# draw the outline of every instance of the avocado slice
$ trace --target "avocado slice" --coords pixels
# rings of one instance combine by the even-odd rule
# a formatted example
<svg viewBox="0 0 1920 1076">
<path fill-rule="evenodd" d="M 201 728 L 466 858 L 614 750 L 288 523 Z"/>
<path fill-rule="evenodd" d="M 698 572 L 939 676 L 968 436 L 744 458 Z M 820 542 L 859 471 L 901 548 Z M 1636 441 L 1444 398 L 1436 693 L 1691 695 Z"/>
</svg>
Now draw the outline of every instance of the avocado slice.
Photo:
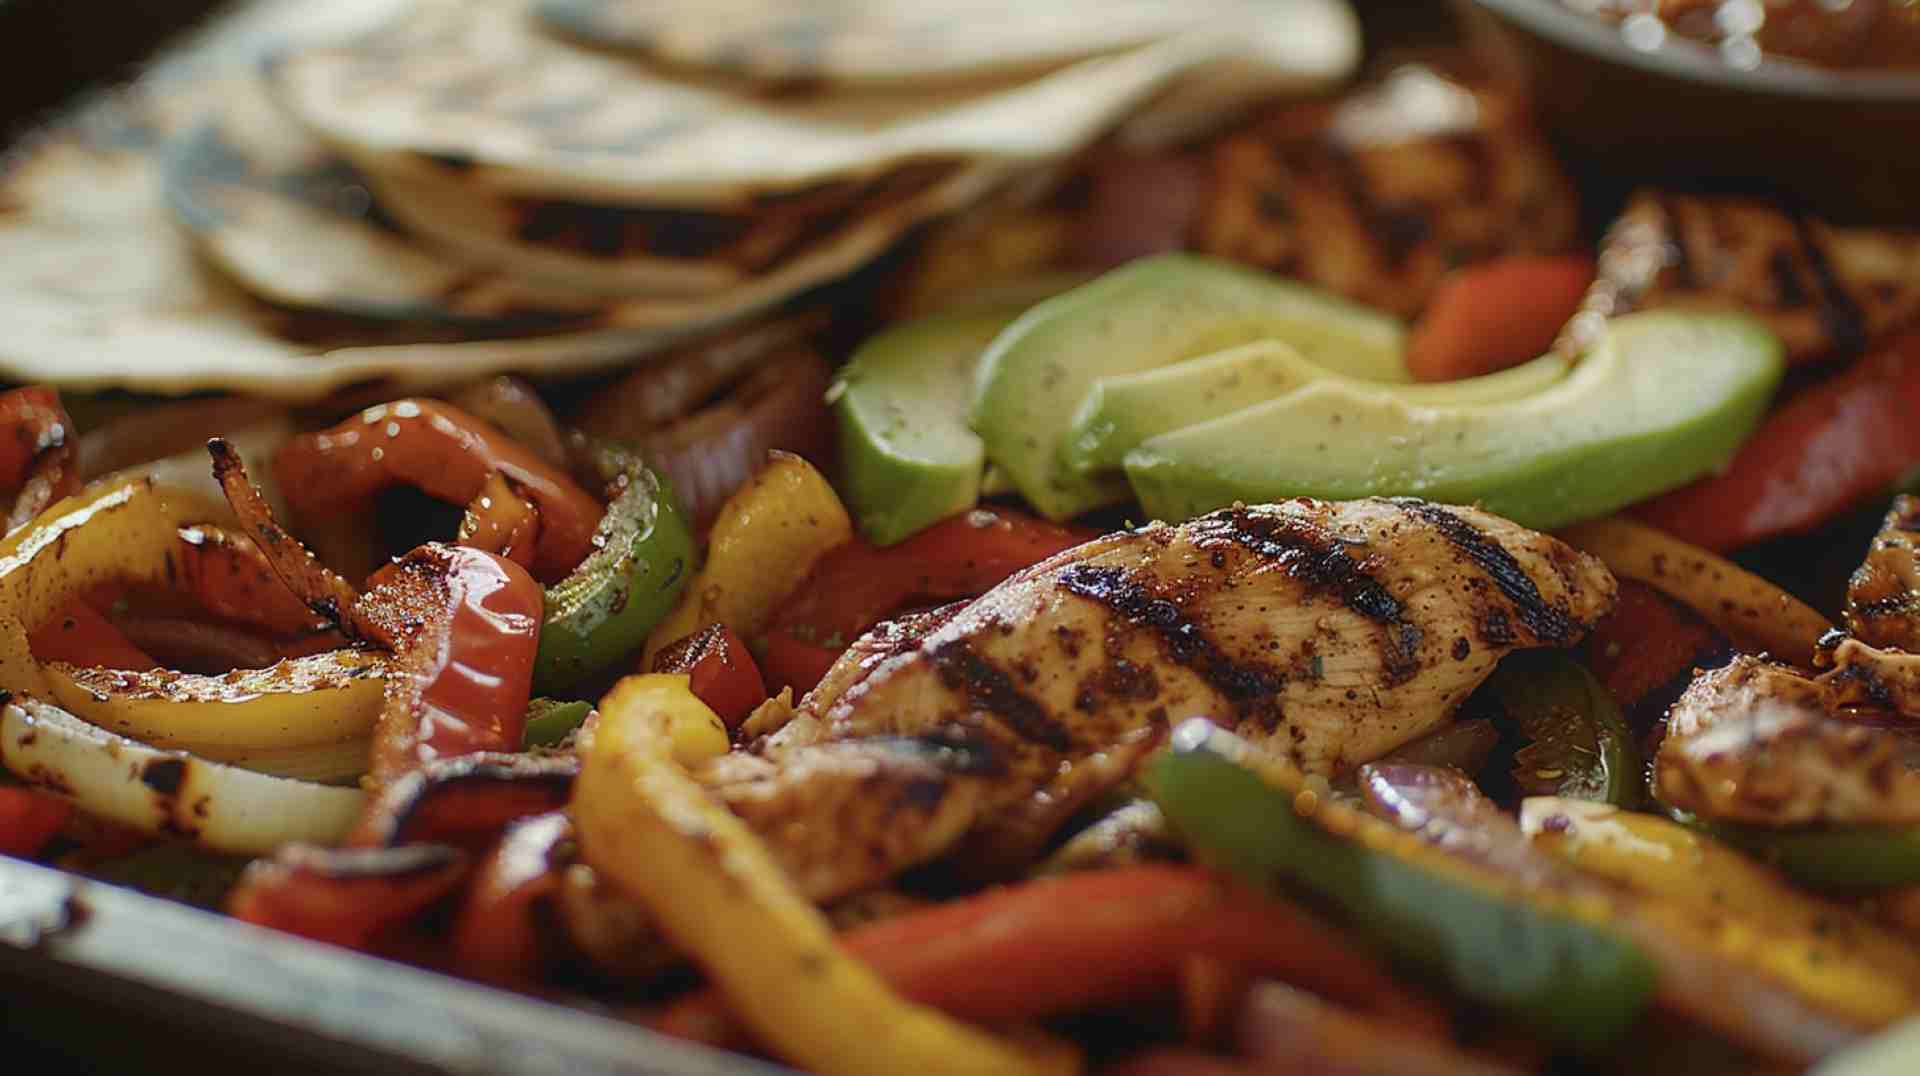
<svg viewBox="0 0 1920 1076">
<path fill-rule="evenodd" d="M 1145 784 L 1174 828 L 1202 859 L 1258 886 L 1308 893 L 1392 955 L 1467 997 L 1522 1019 L 1556 1040 L 1594 1051 L 1617 1039 L 1637 1018 L 1655 983 L 1654 964 L 1637 944 L 1594 909 L 1555 889 L 1555 864 L 1538 865 L 1529 879 L 1498 863 L 1476 859 L 1473 847 L 1439 848 L 1391 824 L 1306 791 L 1305 781 L 1282 766 L 1248 766 L 1246 745 L 1236 737 L 1196 719 L 1175 730 L 1172 749 L 1154 756 L 1144 770 Z M 1509 844 L 1526 840 L 1515 831 Z"/>
<path fill-rule="evenodd" d="M 1128 497 L 1120 475 L 1085 475 L 1068 466 L 1063 451 L 1078 407 L 1097 377 L 1153 369 L 1268 337 L 1293 345 L 1307 360 L 1357 378 L 1385 381 L 1409 381 L 1402 357 L 1404 329 L 1395 319 L 1307 286 L 1201 256 L 1170 254 L 1138 260 L 1031 309 L 997 337 L 982 359 L 971 410 L 972 427 L 984 439 L 987 455 L 1003 468 L 1026 499 L 1042 514 L 1060 520 Z"/>
<path fill-rule="evenodd" d="M 1279 340 L 1262 340 L 1166 367 L 1096 379 L 1077 411 L 1064 451 L 1067 465 L 1084 475 L 1121 467 L 1127 452 L 1152 437 L 1244 409 L 1324 379 L 1355 380 L 1306 360 L 1295 348 Z M 1543 390 L 1568 372 L 1571 364 L 1562 356 L 1550 354 L 1507 370 L 1459 381 L 1398 385 L 1394 391 L 1403 399 L 1426 406 L 1499 402 L 1528 396 Z M 1362 390 L 1376 384 L 1357 381 Z"/>
<path fill-rule="evenodd" d="M 1653 310 L 1616 319 L 1570 374 L 1534 395 L 1498 403 L 1434 405 L 1408 399 L 1402 389 L 1326 379 L 1265 403 L 1150 439 L 1126 455 L 1126 474 L 1149 515 L 1182 520 L 1225 505 L 1303 495 L 1338 500 L 1377 495 L 1411 495 L 1455 503 L 1474 502 L 1526 526 L 1547 529 L 1598 516 L 1701 476 L 1726 461 L 1755 427 L 1784 371 L 1782 346 L 1763 324 L 1745 315 Z"/>
<path fill-rule="evenodd" d="M 931 316 L 891 327 L 863 342 L 843 369 L 830 394 L 837 422 L 844 495 L 865 537 L 876 545 L 890 545 L 945 517 L 972 507 L 980 497 L 985 455 L 984 443 L 964 422 L 979 358 L 989 342 L 1024 309 L 1024 304 L 982 308 Z"/>
</svg>

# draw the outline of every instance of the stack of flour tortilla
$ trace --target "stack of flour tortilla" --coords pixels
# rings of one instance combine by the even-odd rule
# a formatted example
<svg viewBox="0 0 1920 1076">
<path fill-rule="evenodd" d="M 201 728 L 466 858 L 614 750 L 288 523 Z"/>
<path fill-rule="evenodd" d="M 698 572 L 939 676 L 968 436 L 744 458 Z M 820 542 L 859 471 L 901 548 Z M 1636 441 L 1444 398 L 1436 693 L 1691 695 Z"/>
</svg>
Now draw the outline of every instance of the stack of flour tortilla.
<svg viewBox="0 0 1920 1076">
<path fill-rule="evenodd" d="M 166 68 L 18 147 L 0 183 L 0 378 L 167 393 L 224 388 L 299 401 L 365 382 L 415 390 L 507 370 L 538 376 L 628 363 L 694 333 L 777 306 L 858 269 L 916 226 L 1053 171 L 1096 140 L 1176 140 L 1227 120 L 1258 100 L 1322 88 L 1347 75 L 1359 58 L 1358 28 L 1342 0 L 885 0 L 350 0 L 320 19 L 286 16 L 270 49 L 197 49 L 220 56 Z"/>
</svg>

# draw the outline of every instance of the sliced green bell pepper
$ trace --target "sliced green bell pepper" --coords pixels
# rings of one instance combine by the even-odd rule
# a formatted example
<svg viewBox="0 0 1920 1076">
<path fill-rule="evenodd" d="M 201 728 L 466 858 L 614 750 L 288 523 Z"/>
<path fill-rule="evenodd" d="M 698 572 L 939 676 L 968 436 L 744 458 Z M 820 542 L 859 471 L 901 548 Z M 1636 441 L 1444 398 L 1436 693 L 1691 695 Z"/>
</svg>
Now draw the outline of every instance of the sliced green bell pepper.
<svg viewBox="0 0 1920 1076">
<path fill-rule="evenodd" d="M 1513 1015 L 1558 1041 L 1582 1050 L 1596 1050 L 1615 1040 L 1634 1022 L 1651 992 L 1656 971 L 1646 955 L 1627 937 L 1465 855 L 1436 848 L 1380 819 L 1322 800 L 1302 810 L 1313 797 L 1278 774 L 1259 774 L 1233 761 L 1238 739 L 1189 721 L 1146 767 L 1145 784 L 1174 827 L 1201 858 L 1254 884 L 1310 892 L 1397 958 L 1465 996 Z"/>
<path fill-rule="evenodd" d="M 547 698 L 534 698 L 529 704 L 523 734 L 523 749 L 558 747 L 572 733 L 582 725 L 593 710 L 593 704 L 583 700 L 566 701 Z"/>
<path fill-rule="evenodd" d="M 1563 651 L 1541 649 L 1514 652 L 1503 659 L 1483 688 L 1497 701 L 1509 725 L 1529 742 L 1514 755 L 1513 779 L 1523 795 L 1547 795 L 1634 807 L 1644 799 L 1645 775 L 1633 735 L 1614 699 L 1585 666 Z"/>
<path fill-rule="evenodd" d="M 695 550 L 691 530 L 664 481 L 638 457 L 620 448 L 604 447 L 598 451 L 598 467 L 609 482 L 621 485 L 593 535 L 593 551 L 569 576 L 545 590 L 545 613 L 534 670 L 534 691 L 553 695 L 589 676 L 603 671 L 641 648 L 650 630 L 669 613 L 694 569 Z"/>
<path fill-rule="evenodd" d="M 1882 889 L 1920 884 L 1920 826 L 1809 826 L 1775 829 L 1769 827 L 1708 821 L 1688 812 L 1672 811 L 1671 816 L 1677 821 L 1741 849 L 1803 883 L 1814 887 L 1853 890 Z"/>
</svg>

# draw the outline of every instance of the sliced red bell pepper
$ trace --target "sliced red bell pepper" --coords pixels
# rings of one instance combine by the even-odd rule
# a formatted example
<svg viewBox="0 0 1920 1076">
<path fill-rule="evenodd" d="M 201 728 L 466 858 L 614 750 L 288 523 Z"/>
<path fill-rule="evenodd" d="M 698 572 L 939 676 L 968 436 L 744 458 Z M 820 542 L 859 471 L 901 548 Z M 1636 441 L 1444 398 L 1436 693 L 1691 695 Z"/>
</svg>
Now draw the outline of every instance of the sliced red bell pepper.
<svg viewBox="0 0 1920 1076">
<path fill-rule="evenodd" d="M 483 861 L 468 889 L 450 936 L 454 971 L 478 980 L 504 986 L 528 986 L 539 980 L 544 954 L 536 906 L 557 891 L 560 879 L 553 860 L 555 851 L 574 834 L 568 815 L 558 811 L 523 819 L 508 827 L 493 852 Z"/>
<path fill-rule="evenodd" d="M 1173 984 L 1184 961 L 1192 955 L 1214 956 L 1252 972 L 1296 982 L 1413 1028 L 1435 1030 L 1446 1024 L 1441 1010 L 1405 987 L 1356 941 L 1296 908 L 1198 868 L 1152 864 L 1023 882 L 863 926 L 842 935 L 840 941 L 906 997 L 958 1016 L 983 1022 L 1018 1021 L 1148 996 Z M 670 1008 L 657 1025 L 668 1033 L 711 1039 L 728 1027 L 719 995 L 711 990 L 694 993 Z"/>
<path fill-rule="evenodd" d="M 175 587 L 192 597 L 207 612 L 226 621 L 255 627 L 278 636 L 302 636 L 324 629 L 327 625 L 283 582 L 256 541 L 244 533 L 209 525 L 180 527 L 173 563 L 178 567 Z"/>
<path fill-rule="evenodd" d="M 328 849 L 291 845 L 270 859 L 259 860 L 249 867 L 228 899 L 228 910 L 235 918 L 349 948 L 377 950 L 384 937 L 403 930 L 418 913 L 452 893 L 467 875 L 468 858 L 456 849 L 437 845 L 413 845 L 397 848 Z"/>
<path fill-rule="evenodd" d="M 81 667 L 99 667 L 134 670 L 152 670 L 161 666 L 84 599 L 75 599 L 58 615 L 33 630 L 29 637 L 29 646 L 36 658 L 43 661 L 58 661 Z"/>
<path fill-rule="evenodd" d="M 72 433 L 71 421 L 67 420 L 56 389 L 45 385 L 30 385 L 0 393 L 0 425 L 9 430 L 8 435 L 0 439 L 0 489 L 13 490 L 24 484 L 35 460 L 45 451 L 68 440 Z"/>
<path fill-rule="evenodd" d="M 381 786 L 427 762 L 480 751 L 516 752 L 521 744 L 543 609 L 543 591 L 525 569 L 500 556 L 468 548 L 429 542 L 372 575 L 368 592 L 356 603 L 353 617 L 394 653 L 402 668 L 389 683 L 386 709 L 375 728 L 371 774 Z"/>
<path fill-rule="evenodd" d="M 568 802 L 579 763 L 573 755 L 502 754 L 489 752 L 433 761 L 385 787 L 367 807 L 348 844 L 393 847 L 417 843 L 445 844 L 476 855 L 487 851 L 507 825 L 520 819 L 561 809 Z"/>
<path fill-rule="evenodd" d="M 1796 395 L 1772 413 L 1741 449 L 1727 470 L 1646 502 L 1634 514 L 1685 540 L 1716 551 L 1726 551 L 1772 537 L 1808 531 L 1859 502 L 1885 489 L 1920 460 L 1920 333 L 1909 333 L 1893 340 L 1843 372 Z"/>
<path fill-rule="evenodd" d="M 518 508 L 505 504 L 484 508 L 478 503 L 496 472 L 537 510 L 539 524 L 531 568 L 543 581 L 559 581 L 592 550 L 592 537 L 604 507 L 574 481 L 524 447 L 474 417 L 441 401 L 406 399 L 373 407 L 329 430 L 294 438 L 274 458 L 274 473 L 296 513 L 309 519 L 365 509 L 374 494 L 396 485 L 409 485 L 448 503 L 471 506 L 482 519 L 495 511 L 518 517 Z"/>
<path fill-rule="evenodd" d="M 9 431 L 0 440 L 0 490 L 16 493 L 15 501 L 5 520 L 7 529 L 24 524 L 51 503 L 76 491 L 80 485 L 80 470 L 77 463 L 77 439 L 74 426 L 61 403 L 55 387 L 32 385 L 0 393 L 0 427 Z"/>
<path fill-rule="evenodd" d="M 1643 582 L 1622 578 L 1613 610 L 1592 629 L 1582 648 L 1586 664 L 1622 708 L 1632 707 L 1652 691 L 1669 684 L 1728 645 L 1706 622 Z"/>
<path fill-rule="evenodd" d="M 766 683 L 775 689 L 791 687 L 798 696 L 816 688 L 845 651 L 804 641 L 783 631 L 775 630 L 764 639 L 762 661 Z"/>
<path fill-rule="evenodd" d="M 71 813 L 71 807 L 67 801 L 34 789 L 17 787 L 0 787 L 0 854 L 25 858 L 38 854 L 61 828 Z"/>
<path fill-rule="evenodd" d="M 649 672 L 675 673 L 688 675 L 690 691 L 719 716 L 731 733 L 769 696 L 762 674 L 744 642 L 726 625 L 716 623 L 669 646 L 656 655 Z"/>
<path fill-rule="evenodd" d="M 879 549 L 857 537 L 825 556 L 768 630 L 765 650 L 770 687 L 792 686 L 798 692 L 810 689 L 841 649 L 881 620 L 912 607 L 977 596 L 1022 569 L 1097 536 L 1092 529 L 1048 522 L 1010 509 L 983 507 L 953 516 L 895 545 Z"/>
<path fill-rule="evenodd" d="M 841 648 L 866 629 L 916 599 L 928 604 L 978 595 L 1021 569 L 1098 535 L 1090 529 L 1055 524 L 1005 508 L 978 508 L 947 519 L 895 545 L 880 549 L 856 538 L 826 556 L 775 621 L 775 627 L 807 642 Z"/>
</svg>

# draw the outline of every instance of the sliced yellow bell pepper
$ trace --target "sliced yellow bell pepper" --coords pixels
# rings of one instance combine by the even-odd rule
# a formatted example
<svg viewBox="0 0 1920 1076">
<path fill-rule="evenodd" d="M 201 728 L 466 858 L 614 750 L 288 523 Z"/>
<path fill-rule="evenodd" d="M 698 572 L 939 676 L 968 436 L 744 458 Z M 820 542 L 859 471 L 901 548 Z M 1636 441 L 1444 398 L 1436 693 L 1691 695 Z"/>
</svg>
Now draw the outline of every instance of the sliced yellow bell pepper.
<svg viewBox="0 0 1920 1076">
<path fill-rule="evenodd" d="M 1920 1010 L 1920 960 L 1904 940 L 1856 911 L 1799 891 L 1773 870 L 1700 833 L 1666 819 L 1598 803 L 1537 796 L 1524 802 L 1520 822 L 1534 845 L 1551 852 L 1582 871 L 1608 880 L 1647 898 L 1643 912 L 1683 921 L 1722 955 L 1790 988 L 1820 1007 L 1863 1027 L 1880 1027 Z"/>
<path fill-rule="evenodd" d="M 655 655 L 668 645 L 712 623 L 722 623 L 749 641 L 761 635 L 780 603 L 803 582 L 821 557 L 853 537 L 852 520 L 829 482 L 805 460 L 789 453 L 773 452 L 768 464 L 724 503 L 710 533 L 706 563 L 681 596 L 672 613 L 653 630 L 646 642 L 645 659 L 649 668 Z"/>
<path fill-rule="evenodd" d="M 50 663 L 40 667 L 50 686 L 48 699 L 73 714 L 110 731 L 158 746 L 189 749 L 204 757 L 281 775 L 326 781 L 366 772 L 369 735 L 383 704 L 384 682 L 391 664 L 384 655 L 352 650 L 338 650 L 285 660 L 263 669 L 238 670 L 226 675 L 196 675 L 167 670 L 133 671 Z M 315 747 L 340 747 L 316 757 Z"/>
<path fill-rule="evenodd" d="M 27 634 L 93 585 L 111 582 L 164 586 L 169 578 L 178 527 L 218 516 L 218 507 L 203 495 L 156 485 L 148 478 L 96 486 L 49 507 L 37 520 L 0 542 L 0 689 L 49 698 L 50 684 L 30 650 Z"/>
<path fill-rule="evenodd" d="M 824 915 L 798 892 L 750 830 L 690 777 L 685 765 L 715 752 L 682 731 L 706 726 L 713 713 L 690 692 L 685 676 L 651 675 L 624 678 L 605 698 L 582 754 L 582 769 L 575 785 L 573 811 L 585 859 L 647 905 L 667 935 L 700 964 L 761 1042 L 800 1068 L 851 1075 L 919 1072 L 1033 1074 L 1075 1071 L 1079 1060 L 1069 1052 L 1034 1051 L 964 1025 L 896 995 L 872 970 L 840 948 Z"/>
<path fill-rule="evenodd" d="M 228 515 L 227 507 L 199 493 L 139 478 L 99 484 L 48 508 L 37 520 L 0 542 L 0 689 L 50 701 L 93 723 L 128 737 L 290 776 L 329 779 L 364 771 L 365 739 L 380 711 L 387 658 L 355 651 L 338 651 L 279 663 L 267 669 L 211 678 L 166 671 L 141 672 L 88 669 L 39 662 L 32 652 L 28 634 L 97 584 L 112 583 L 165 587 L 180 575 L 177 533 L 181 526 Z"/>
</svg>

